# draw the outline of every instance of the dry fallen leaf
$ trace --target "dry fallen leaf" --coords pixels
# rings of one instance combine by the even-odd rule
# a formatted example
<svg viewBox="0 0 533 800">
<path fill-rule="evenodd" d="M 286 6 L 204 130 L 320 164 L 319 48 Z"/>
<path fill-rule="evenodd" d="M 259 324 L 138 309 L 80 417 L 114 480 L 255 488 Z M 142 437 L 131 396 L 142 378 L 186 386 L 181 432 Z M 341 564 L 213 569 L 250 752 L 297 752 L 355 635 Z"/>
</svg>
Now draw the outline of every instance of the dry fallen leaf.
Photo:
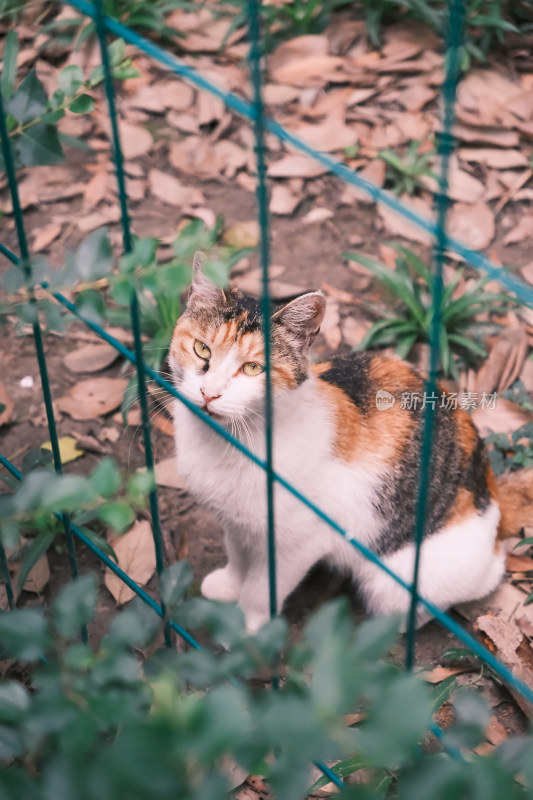
<svg viewBox="0 0 533 800">
<path fill-rule="evenodd" d="M 517 678 L 523 681 L 529 688 L 533 690 L 533 673 L 531 669 L 531 649 L 527 640 L 514 620 L 510 620 L 504 615 L 494 616 L 489 613 L 475 620 L 474 628 L 482 637 L 496 656 L 511 672 Z M 533 706 L 511 684 L 507 684 L 508 689 L 523 711 L 530 717 L 533 712 Z M 525 640 L 527 650 L 527 656 L 522 658 L 522 645 Z"/>
<path fill-rule="evenodd" d="M 238 248 L 249 247 L 255 247 L 259 244 L 260 232 L 257 220 L 251 220 L 236 223 L 225 230 L 223 237 L 224 244 Z"/>
<path fill-rule="evenodd" d="M 289 154 L 277 161 L 271 163 L 268 169 L 268 176 L 275 178 L 290 178 L 295 177 L 310 178 L 319 176 L 324 174 L 328 171 L 326 167 L 309 157 L 301 155 Z"/>
<path fill-rule="evenodd" d="M 353 305 L 359 303 L 360 301 L 350 293 L 340 289 L 326 282 L 322 282 L 321 288 L 327 296 L 341 303 Z"/>
<path fill-rule="evenodd" d="M 152 136 L 146 128 L 140 125 L 134 125 L 127 122 L 119 122 L 119 128 L 121 144 L 124 156 L 126 160 L 134 159 L 138 157 L 146 155 L 152 148 L 153 144 L 153 140 Z"/>
<path fill-rule="evenodd" d="M 525 155 L 519 151 L 510 149 L 488 148 L 461 148 L 458 152 L 459 158 L 465 161 L 477 163 L 496 169 L 510 169 L 518 167 L 529 167 L 529 162 Z"/>
<path fill-rule="evenodd" d="M 151 169 L 148 176 L 149 185 L 152 194 L 165 203 L 178 207 L 182 207 L 188 205 L 196 206 L 205 203 L 205 199 L 201 190 L 195 187 L 184 186 L 178 179 L 167 173 L 157 169 Z"/>
<path fill-rule="evenodd" d="M 339 323 L 340 323 L 339 303 L 335 300 L 329 300 L 326 306 L 326 310 L 324 318 L 320 328 L 320 332 L 324 337 L 329 348 L 336 350 L 339 346 L 342 340 L 342 336 Z"/>
<path fill-rule="evenodd" d="M 404 107 L 407 111 L 414 112 L 420 111 L 426 104 L 436 96 L 436 90 L 424 85 L 423 83 L 418 82 L 412 85 L 407 88 L 398 93 L 398 101 L 400 105 Z"/>
<path fill-rule="evenodd" d="M 154 466 L 155 481 L 157 485 L 169 488 L 183 489 L 184 485 L 182 480 L 177 471 L 176 457 L 171 457 L 158 462 Z"/>
<path fill-rule="evenodd" d="M 303 224 L 311 224 L 320 223 L 332 218 L 334 216 L 334 212 L 330 209 L 322 207 L 315 207 L 308 212 L 302 219 Z"/>
<path fill-rule="evenodd" d="M 486 730 L 486 735 L 488 740 L 492 745 L 497 746 L 509 737 L 505 728 L 495 715 L 490 720 Z"/>
<path fill-rule="evenodd" d="M 430 671 L 424 671 L 420 673 L 420 677 L 425 681 L 432 684 L 436 684 L 441 682 L 447 678 L 470 670 L 468 666 L 462 667 L 446 667 L 438 665 Z"/>
<path fill-rule="evenodd" d="M 378 212 L 390 234 L 428 245 L 431 243 L 431 238 L 429 233 L 410 222 L 402 215 L 382 203 L 378 203 L 377 208 Z M 427 220 L 431 219 L 431 206 L 423 198 L 411 197 L 404 195 L 400 198 L 405 205 L 410 207 L 417 213 Z"/>
<path fill-rule="evenodd" d="M 498 397 L 494 408 L 483 408 L 479 407 L 474 410 L 471 416 L 472 420 L 482 436 L 486 436 L 492 433 L 509 433 L 533 421 L 533 413 L 524 409 L 519 405 L 502 397 Z"/>
<path fill-rule="evenodd" d="M 76 225 L 82 233 L 88 233 L 110 223 L 118 222 L 121 217 L 120 209 L 117 204 L 112 206 L 104 206 L 91 214 L 86 214 L 76 218 Z"/>
<path fill-rule="evenodd" d="M 110 412 L 117 408 L 121 403 L 128 381 L 120 378 L 98 378 L 81 381 L 74 385 L 66 395 L 57 400 L 57 406 L 59 410 L 76 420 L 81 421 L 92 419 Z"/>
<path fill-rule="evenodd" d="M 382 159 L 376 159 L 357 172 L 359 176 L 380 188 L 384 186 L 386 170 L 385 163 Z M 359 202 L 370 204 L 374 202 L 372 196 L 367 192 L 353 185 L 346 185 L 340 199 L 341 204 L 352 204 Z"/>
<path fill-rule="evenodd" d="M 329 43 L 326 35 L 302 35 L 281 43 L 268 58 L 268 66 L 271 71 L 278 69 L 284 65 L 298 59 L 329 55 Z"/>
<path fill-rule="evenodd" d="M 41 251 L 46 249 L 61 233 L 62 227 L 61 223 L 57 222 L 51 222 L 51 223 L 36 231 L 32 244 L 31 250 L 35 253 L 41 252 Z"/>
<path fill-rule="evenodd" d="M 528 572 L 533 570 L 533 558 L 525 556 L 514 555 L 513 553 L 507 553 L 506 558 L 506 570 L 513 572 Z"/>
<path fill-rule="evenodd" d="M 69 463 L 83 456 L 84 451 L 78 447 L 78 440 L 70 436 L 63 436 L 58 439 L 59 450 L 62 464 Z M 52 452 L 52 445 L 50 441 L 41 444 L 41 449 L 42 449 Z"/>
<path fill-rule="evenodd" d="M 155 551 L 151 527 L 148 521 L 137 521 L 132 528 L 122 536 L 112 541 L 111 544 L 118 558 L 118 565 L 136 582 L 141 586 L 145 585 L 154 573 L 156 566 Z M 135 596 L 135 592 L 107 568 L 105 576 L 105 584 L 119 606 Z"/>
<path fill-rule="evenodd" d="M 520 324 L 502 330 L 493 342 L 488 359 L 484 362 L 477 375 L 474 389 L 477 393 L 498 391 L 499 395 L 512 385 L 521 372 L 528 352 L 528 339 L 524 328 Z"/>
<path fill-rule="evenodd" d="M 23 586 L 23 590 L 36 594 L 40 594 L 44 589 L 48 582 L 51 576 L 47 554 L 45 552 L 38 560 L 30 571 Z M 21 563 L 17 563 L 12 572 L 12 581 L 15 591 L 18 584 L 18 577 L 20 573 Z"/>
<path fill-rule="evenodd" d="M 486 248 L 494 238 L 495 232 L 495 225 L 493 213 L 488 205 L 482 201 L 472 205 L 465 203 L 456 203 L 451 210 L 448 217 L 448 233 L 470 248 L 478 250 Z"/>
<path fill-rule="evenodd" d="M 99 162 L 92 178 L 87 184 L 84 192 L 83 203 L 84 209 L 94 209 L 98 204 L 102 200 L 108 195 L 110 184 L 110 175 L 108 172 L 108 162 L 105 160 Z"/>
<path fill-rule="evenodd" d="M 0 406 L 3 407 L 0 411 L 0 426 L 8 424 L 11 420 L 14 408 L 14 404 L 3 383 L 0 383 Z"/>
<path fill-rule="evenodd" d="M 481 127 L 459 123 L 454 126 L 452 133 L 459 140 L 470 143 L 488 144 L 505 148 L 518 146 L 520 141 L 518 133 L 503 128 Z"/>
<path fill-rule="evenodd" d="M 518 224 L 514 227 L 504 236 L 503 241 L 504 245 L 515 244 L 523 241 L 533 236 L 533 214 L 529 214 L 521 218 Z"/>
<path fill-rule="evenodd" d="M 341 323 L 342 336 L 345 342 L 352 348 L 358 347 L 363 339 L 366 335 L 371 326 L 370 322 L 366 320 L 357 320 L 351 317 L 345 317 Z"/>
<path fill-rule="evenodd" d="M 169 161 L 172 166 L 181 172 L 192 175 L 197 179 L 207 178 L 215 178 L 219 176 L 220 172 L 218 161 L 212 145 L 206 137 L 194 136 L 188 136 L 181 141 L 174 144 L 170 147 L 169 154 Z"/>
<path fill-rule="evenodd" d="M 260 296 L 262 289 L 262 270 L 258 267 L 247 272 L 232 279 L 232 284 L 245 293 L 255 296 Z M 271 265 L 268 270 L 269 280 L 271 282 L 282 274 L 285 270 L 284 266 L 276 265 Z"/>
<path fill-rule="evenodd" d="M 305 123 L 291 129 L 292 132 L 312 147 L 324 152 L 331 152 L 338 151 L 356 144 L 358 139 L 356 130 L 346 125 L 342 116 L 337 114 L 330 114 L 325 121 L 319 124 L 309 124 Z"/>
<path fill-rule="evenodd" d="M 270 212 L 273 214 L 284 216 L 291 215 L 295 210 L 303 198 L 295 195 L 290 191 L 289 187 L 283 184 L 275 184 L 272 189 L 269 208 Z"/>
<path fill-rule="evenodd" d="M 63 362 L 68 369 L 75 373 L 91 373 L 100 371 L 111 365 L 118 358 L 119 354 L 115 348 L 106 343 L 100 343 L 98 344 L 87 344 L 76 350 L 71 351 L 64 357 Z"/>
<path fill-rule="evenodd" d="M 449 169 L 448 178 L 449 185 L 448 192 L 449 199 L 464 203 L 475 203 L 483 197 L 485 193 L 485 187 L 482 182 L 478 180 L 468 173 L 460 168 L 456 158 L 452 158 Z M 430 176 L 421 176 L 420 181 L 426 188 L 435 193 L 438 191 L 438 181 L 434 178 Z M 435 171 L 439 172 L 438 166 Z"/>
</svg>

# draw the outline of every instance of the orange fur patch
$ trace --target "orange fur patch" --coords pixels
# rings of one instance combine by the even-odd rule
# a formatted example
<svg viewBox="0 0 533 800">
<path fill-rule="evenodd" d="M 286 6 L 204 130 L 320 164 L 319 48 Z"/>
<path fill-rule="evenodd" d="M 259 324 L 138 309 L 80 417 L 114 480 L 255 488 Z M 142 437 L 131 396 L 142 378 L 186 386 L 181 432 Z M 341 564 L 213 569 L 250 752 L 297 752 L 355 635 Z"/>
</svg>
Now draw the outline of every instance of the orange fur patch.
<svg viewBox="0 0 533 800">
<path fill-rule="evenodd" d="M 382 412 L 372 407 L 366 415 L 354 404 L 341 388 L 320 380 L 317 383 L 319 389 L 327 399 L 332 408 L 336 429 L 333 452 L 336 457 L 346 461 L 351 461 L 372 451 L 377 459 L 385 465 L 393 464 L 400 459 L 404 447 L 410 435 L 413 424 L 412 417 L 396 405 L 386 412 Z M 386 414 L 387 425 L 383 425 L 383 413 Z"/>
<path fill-rule="evenodd" d="M 317 376 L 321 375 L 324 372 L 331 368 L 331 362 L 327 361 L 319 363 L 315 364 L 312 364 L 310 368 L 311 373 Z"/>
<path fill-rule="evenodd" d="M 422 378 L 405 362 L 393 357 L 381 356 L 377 356 L 369 363 L 369 376 L 371 380 L 375 385 L 377 390 L 384 390 L 389 392 L 394 395 L 400 395 L 404 392 L 414 392 L 423 390 L 424 384 Z"/>
</svg>

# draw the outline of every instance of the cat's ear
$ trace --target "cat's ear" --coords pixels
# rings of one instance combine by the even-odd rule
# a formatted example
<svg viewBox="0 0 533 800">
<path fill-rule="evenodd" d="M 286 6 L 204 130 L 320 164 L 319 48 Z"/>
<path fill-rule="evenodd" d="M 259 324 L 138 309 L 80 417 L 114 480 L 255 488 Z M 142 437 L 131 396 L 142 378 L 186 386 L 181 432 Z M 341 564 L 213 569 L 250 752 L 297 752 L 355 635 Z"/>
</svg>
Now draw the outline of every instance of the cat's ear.
<svg viewBox="0 0 533 800">
<path fill-rule="evenodd" d="M 326 301 L 322 292 L 310 292 L 292 301 L 275 313 L 272 317 L 272 321 L 282 325 L 309 346 L 319 331 L 323 320 L 326 308 Z"/>
<path fill-rule="evenodd" d="M 203 269 L 205 261 L 205 256 L 201 251 L 197 251 L 194 256 L 193 261 L 193 270 L 192 281 L 189 293 L 188 302 L 188 307 L 212 305 L 220 303 L 223 298 L 223 294 L 222 290 L 210 281 L 205 275 Z"/>
</svg>

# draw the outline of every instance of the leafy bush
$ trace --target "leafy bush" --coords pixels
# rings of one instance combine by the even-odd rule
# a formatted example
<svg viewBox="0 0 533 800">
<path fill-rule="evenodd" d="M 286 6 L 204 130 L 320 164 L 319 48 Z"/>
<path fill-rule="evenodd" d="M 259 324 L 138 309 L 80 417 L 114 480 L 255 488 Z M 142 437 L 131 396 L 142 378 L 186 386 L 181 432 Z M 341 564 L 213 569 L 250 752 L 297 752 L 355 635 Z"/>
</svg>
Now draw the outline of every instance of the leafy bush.
<svg viewBox="0 0 533 800">
<path fill-rule="evenodd" d="M 93 69 L 89 78 L 85 80 L 81 68 L 76 65 L 67 66 L 59 72 L 58 87 L 49 98 L 34 68 L 25 76 L 19 85 L 15 87 L 17 67 L 18 39 L 16 32 L 12 30 L 6 35 L 1 83 L 1 92 L 7 107 L 7 127 L 17 166 L 51 165 L 64 160 L 62 144 L 74 145 L 83 149 L 89 149 L 84 141 L 78 138 L 58 132 L 57 123 L 64 115 L 66 109 L 79 115 L 93 110 L 94 102 L 89 92 L 104 80 L 103 68 L 99 65 Z M 132 66 L 130 57 L 125 57 L 125 42 L 117 38 L 109 48 L 113 77 L 120 79 L 135 77 L 139 74 Z M 0 153 L 0 169 L 3 169 L 3 160 Z"/>
<path fill-rule="evenodd" d="M 489 445 L 489 451 L 492 467 L 496 475 L 500 475 L 507 471 L 513 471 L 533 466 L 533 423 L 528 423 L 509 433 L 503 433 L 491 434 L 485 438 L 485 443 Z M 512 386 L 503 393 L 503 397 L 518 404 L 527 411 L 533 411 L 533 406 L 529 394 L 521 380 L 517 380 Z"/>
<path fill-rule="evenodd" d="M 387 180 L 393 192 L 399 195 L 406 193 L 410 195 L 414 194 L 416 189 L 421 185 L 420 180 L 421 176 L 437 177 L 428 165 L 434 153 L 434 148 L 420 153 L 421 141 L 413 140 L 409 146 L 403 159 L 392 150 L 382 150 L 378 152 L 378 156 L 387 166 L 386 174 Z"/>
<path fill-rule="evenodd" d="M 390 293 L 397 304 L 394 311 L 383 311 L 383 317 L 374 324 L 356 349 L 360 350 L 377 346 L 394 346 L 398 355 L 406 359 L 417 342 L 430 342 L 433 314 L 434 278 L 427 266 L 408 248 L 391 243 L 398 252 L 395 271 L 363 253 L 344 253 L 344 257 L 365 266 Z M 486 312 L 504 313 L 515 300 L 507 295 L 484 291 L 488 278 L 476 280 L 471 287 L 459 296 L 453 296 L 465 269 L 458 269 L 453 278 L 444 289 L 441 305 L 441 325 L 439 333 L 439 352 L 442 374 L 459 378 L 459 360 L 469 361 L 476 357 L 486 357 L 486 352 L 479 338 L 480 327 L 489 330 L 496 325 L 489 323 L 480 324 L 476 319 L 477 315 Z"/>
<path fill-rule="evenodd" d="M 422 680 L 393 666 L 384 658 L 396 635 L 396 620 L 374 618 L 354 631 L 344 602 L 327 604 L 308 623 L 300 643 L 287 645 L 287 626 L 280 618 L 270 622 L 253 639 L 245 636 L 239 609 L 201 599 L 182 600 L 192 577 L 183 562 L 164 573 L 163 598 L 176 619 L 184 624 L 207 626 L 214 639 L 230 647 L 219 653 L 203 649 L 186 652 L 153 649 L 163 621 L 137 600 L 113 618 L 98 647 L 81 644 L 77 638 L 80 625 L 91 623 L 97 603 L 97 584 L 93 575 L 86 575 L 62 589 L 48 614 L 40 609 L 22 609 L 0 616 L 1 656 L 15 658 L 25 669 L 11 667 L 7 678 L 0 682 L 0 793 L 5 800 L 43 800 L 61 795 L 72 800 L 176 800 L 221 800 L 232 787 L 228 776 L 235 764 L 242 769 L 240 780 L 248 773 L 263 774 L 276 800 L 298 800 L 308 792 L 311 760 L 333 760 L 351 754 L 336 771 L 344 775 L 361 772 L 362 783 L 346 791 L 346 798 L 382 798 L 386 796 L 418 800 L 441 797 L 514 799 L 532 795 L 513 781 L 518 770 L 531 782 L 531 741 L 526 738 L 502 745 L 489 757 L 457 762 L 443 755 L 425 755 L 418 746 L 431 720 L 432 700 Z M 458 747 L 475 747 L 482 741 L 488 714 L 480 698 L 470 691 L 456 699 L 457 722 L 445 736 Z M 247 680 L 260 675 L 264 681 L 277 672 L 282 659 L 284 664 L 280 690 L 253 691 Z M 365 718 L 349 728 L 344 724 L 342 714 L 357 707 Z M 142 662 L 141 651 L 151 654 Z"/>
<path fill-rule="evenodd" d="M 466 71 L 476 62 L 486 63 L 487 56 L 503 43 L 505 34 L 511 32 L 518 33 L 519 29 L 510 18 L 517 16 L 517 23 L 523 22 L 521 16 L 515 14 L 514 4 L 501 2 L 501 0 L 465 0 L 465 10 L 463 43 L 460 48 L 459 63 L 461 70 Z M 448 31 L 449 21 L 449 3 L 444 3 L 439 0 L 361 0 L 367 27 L 368 36 L 375 45 L 379 44 L 381 26 L 384 21 L 399 13 L 403 19 L 409 17 L 426 22 L 441 38 L 445 39 Z"/>
<path fill-rule="evenodd" d="M 90 523 L 99 523 L 119 534 L 123 533 L 134 523 L 136 511 L 144 506 L 145 497 L 153 486 L 153 475 L 146 472 L 136 472 L 125 481 L 111 458 L 103 458 L 87 477 L 75 474 L 59 475 L 54 472 L 51 451 L 37 450 L 27 454 L 22 462 L 22 482 L 4 472 L 1 478 L 11 491 L 0 495 L 0 524 L 3 542 L 10 552 L 10 562 L 21 561 L 16 590 L 21 591 L 31 570 L 42 556 L 65 535 L 63 526 L 58 522 L 61 518 L 57 511 L 72 514 L 71 519 L 93 543 L 107 555 L 117 561 L 115 552 L 105 537 L 86 526 Z"/>
</svg>

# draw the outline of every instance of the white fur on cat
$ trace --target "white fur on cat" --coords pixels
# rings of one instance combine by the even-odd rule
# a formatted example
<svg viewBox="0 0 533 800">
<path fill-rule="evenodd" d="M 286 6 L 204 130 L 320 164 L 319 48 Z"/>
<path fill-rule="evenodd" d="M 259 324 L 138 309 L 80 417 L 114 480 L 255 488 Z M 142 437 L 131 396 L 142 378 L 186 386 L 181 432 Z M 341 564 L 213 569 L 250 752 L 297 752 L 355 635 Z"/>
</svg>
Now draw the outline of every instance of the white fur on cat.
<svg viewBox="0 0 533 800">
<path fill-rule="evenodd" d="M 207 575 L 202 584 L 202 594 L 213 599 L 238 602 L 245 614 L 247 627 L 252 632 L 260 628 L 269 618 L 266 510 L 266 479 L 264 471 L 226 442 L 180 402 L 174 402 L 174 414 L 178 469 L 192 495 L 213 511 L 224 527 L 228 565 Z M 334 412 L 318 385 L 318 378 L 312 376 L 296 389 L 276 394 L 274 410 L 274 470 L 331 517 L 352 536 L 371 548 L 382 523 L 371 501 L 387 468 L 370 454 L 364 462 L 347 463 L 333 455 L 335 434 Z M 352 574 L 369 609 L 374 614 L 406 613 L 410 600 L 409 593 L 378 568 L 285 489 L 275 483 L 276 572 L 279 608 L 313 565 L 322 558 Z M 496 587 L 504 574 L 504 548 L 494 548 L 500 511 L 494 502 L 485 510 L 429 536 L 422 545 L 419 588 L 422 595 L 441 609 L 486 595 Z M 211 396 L 222 395 L 209 404 L 210 412 L 223 415 L 222 422 L 260 457 L 264 458 L 264 426 L 262 422 L 262 380 L 236 374 L 230 354 L 224 362 L 204 375 L 192 370 L 180 376 L 179 389 L 195 404 L 203 406 L 201 388 Z M 408 583 L 412 580 L 415 547 L 409 544 L 382 560 Z M 421 607 L 417 624 L 425 622 L 431 616 Z"/>
</svg>

